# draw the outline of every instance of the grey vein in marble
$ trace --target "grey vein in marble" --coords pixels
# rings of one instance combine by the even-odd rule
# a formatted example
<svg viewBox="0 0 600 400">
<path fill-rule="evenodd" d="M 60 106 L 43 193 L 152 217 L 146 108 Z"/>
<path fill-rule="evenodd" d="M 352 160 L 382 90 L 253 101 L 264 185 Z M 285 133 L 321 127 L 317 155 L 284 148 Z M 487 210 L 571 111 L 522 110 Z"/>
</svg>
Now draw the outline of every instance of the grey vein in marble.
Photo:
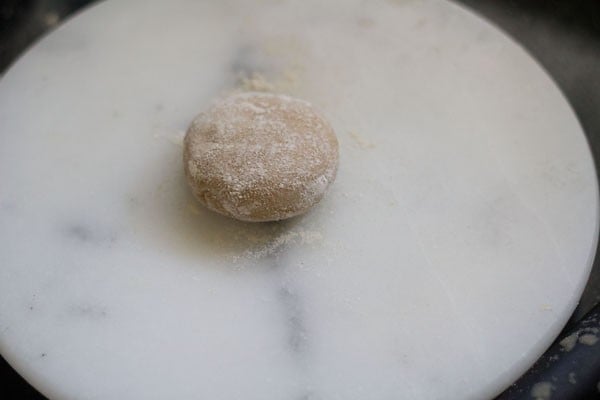
<svg viewBox="0 0 600 400">
<path fill-rule="evenodd" d="M 283 286 L 279 292 L 279 298 L 283 305 L 289 334 L 287 342 L 290 348 L 294 353 L 301 354 L 306 353 L 308 346 L 308 333 L 305 324 L 301 299 L 293 289 L 288 286 Z"/>
<path fill-rule="evenodd" d="M 116 233 L 93 227 L 89 225 L 81 223 L 73 223 L 67 225 L 62 229 L 64 236 L 72 240 L 84 243 L 91 243 L 104 245 L 109 244 L 107 245 L 113 244 L 116 240 Z"/>
</svg>

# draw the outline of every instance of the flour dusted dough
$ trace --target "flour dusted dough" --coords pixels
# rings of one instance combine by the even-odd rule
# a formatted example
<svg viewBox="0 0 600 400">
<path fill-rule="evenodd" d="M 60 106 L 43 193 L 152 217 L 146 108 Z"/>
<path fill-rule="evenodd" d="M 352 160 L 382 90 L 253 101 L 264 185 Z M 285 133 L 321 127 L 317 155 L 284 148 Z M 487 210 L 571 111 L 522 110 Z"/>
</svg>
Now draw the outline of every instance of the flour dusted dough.
<svg viewBox="0 0 600 400">
<path fill-rule="evenodd" d="M 215 103 L 206 111 L 196 117 L 189 128 L 184 141 L 184 163 L 187 180 L 196 198 L 211 210 L 244 221 L 269 221 L 280 220 L 304 213 L 322 198 L 327 188 L 335 177 L 338 160 L 338 143 L 334 132 L 326 120 L 307 102 L 282 95 L 253 92 L 249 92 L 230 96 Z"/>
</svg>

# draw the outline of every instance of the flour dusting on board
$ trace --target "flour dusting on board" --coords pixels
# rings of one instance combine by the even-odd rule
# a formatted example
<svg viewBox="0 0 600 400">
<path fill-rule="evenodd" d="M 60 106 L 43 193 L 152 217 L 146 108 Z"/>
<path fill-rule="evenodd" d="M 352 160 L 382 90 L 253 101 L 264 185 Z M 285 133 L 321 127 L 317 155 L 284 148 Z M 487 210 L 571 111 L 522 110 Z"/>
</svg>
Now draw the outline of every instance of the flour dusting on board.
<svg viewBox="0 0 600 400">
<path fill-rule="evenodd" d="M 262 73 L 254 72 L 249 75 L 244 75 L 239 78 L 238 87 L 232 92 L 244 92 L 251 91 L 271 93 L 278 93 L 293 94 L 297 89 L 301 81 L 301 73 L 299 68 L 285 68 L 270 79 L 266 77 Z"/>
<path fill-rule="evenodd" d="M 317 231 L 303 230 L 292 230 L 276 235 L 266 235 L 258 236 L 254 235 L 246 238 L 256 243 L 253 247 L 244 251 L 241 256 L 234 256 L 233 260 L 237 262 L 245 260 L 259 260 L 273 255 L 287 246 L 292 245 L 311 245 L 322 241 L 323 237 L 321 233 Z"/>
<path fill-rule="evenodd" d="M 375 144 L 362 136 L 358 133 L 354 131 L 350 131 L 349 135 L 358 146 L 362 149 L 373 149 L 375 146 Z"/>
<path fill-rule="evenodd" d="M 177 146 L 182 147 L 185 134 L 185 131 L 178 130 L 178 131 L 167 131 L 159 133 L 154 134 L 153 137 L 156 139 L 163 139 Z"/>
</svg>

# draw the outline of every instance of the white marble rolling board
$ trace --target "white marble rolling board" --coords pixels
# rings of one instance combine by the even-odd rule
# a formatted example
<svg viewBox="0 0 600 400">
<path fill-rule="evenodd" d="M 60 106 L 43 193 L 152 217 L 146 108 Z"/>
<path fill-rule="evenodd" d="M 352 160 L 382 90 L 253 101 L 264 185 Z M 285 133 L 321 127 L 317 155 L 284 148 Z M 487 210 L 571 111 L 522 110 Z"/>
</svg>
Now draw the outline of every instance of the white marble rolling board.
<svg viewBox="0 0 600 400">
<path fill-rule="evenodd" d="M 527 369 L 553 340 L 573 310 L 588 275 L 597 238 L 598 200 L 594 167 L 584 135 L 570 107 L 548 76 L 521 48 L 484 21 L 453 4 L 440 1 L 185 1 L 105 1 L 72 19 L 35 45 L 0 81 L 0 352 L 27 380 L 52 399 L 213 399 L 274 400 L 485 399 L 497 394 Z M 238 223 L 207 211 L 195 203 L 185 184 L 181 162 L 181 137 L 191 119 L 215 98 L 238 88 L 260 88 L 283 92 L 311 101 L 331 120 L 340 140 L 339 176 L 324 200 L 307 215 L 286 222 L 266 224 Z"/>
</svg>

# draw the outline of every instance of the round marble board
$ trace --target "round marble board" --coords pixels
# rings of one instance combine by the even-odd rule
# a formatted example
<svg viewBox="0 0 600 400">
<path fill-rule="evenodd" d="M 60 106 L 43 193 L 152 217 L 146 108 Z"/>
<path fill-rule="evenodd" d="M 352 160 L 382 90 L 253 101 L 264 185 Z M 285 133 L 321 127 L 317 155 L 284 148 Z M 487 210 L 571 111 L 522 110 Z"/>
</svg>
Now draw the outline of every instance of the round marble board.
<svg viewBox="0 0 600 400">
<path fill-rule="evenodd" d="M 552 81 L 524 51 L 490 25 L 453 4 L 439 1 L 185 1 L 106 1 L 80 14 L 44 39 L 17 62 L 0 83 L 0 348 L 9 362 L 36 387 L 52 399 L 287 399 L 291 400 L 412 399 L 483 399 L 496 395 L 527 369 L 557 335 L 576 303 L 588 275 L 597 238 L 597 182 L 589 149 L 573 112 Z M 186 186 L 181 166 L 181 138 L 190 120 L 216 97 L 241 89 L 283 92 L 311 101 L 332 122 L 341 143 L 339 176 L 324 200 L 307 215 L 280 223 L 243 224 L 214 214 L 197 205 Z"/>
</svg>

